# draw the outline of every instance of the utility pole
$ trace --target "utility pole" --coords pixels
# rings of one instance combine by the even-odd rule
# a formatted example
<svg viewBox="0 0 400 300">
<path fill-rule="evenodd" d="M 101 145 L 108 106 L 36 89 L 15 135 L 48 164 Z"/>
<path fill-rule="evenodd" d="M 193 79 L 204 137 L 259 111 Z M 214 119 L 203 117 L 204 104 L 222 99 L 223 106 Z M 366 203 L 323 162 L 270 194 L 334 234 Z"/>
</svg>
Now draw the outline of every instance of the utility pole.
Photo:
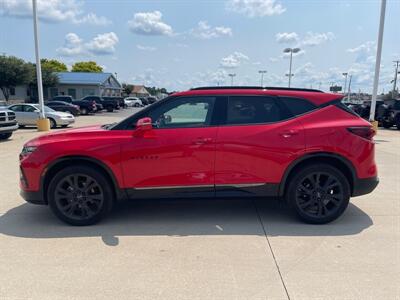
<svg viewBox="0 0 400 300">
<path fill-rule="evenodd" d="M 397 60 L 393 62 L 396 64 L 395 73 L 394 79 L 393 86 L 392 98 L 394 99 L 396 93 L 397 77 L 400 72 L 398 71 L 400 60 Z"/>
<path fill-rule="evenodd" d="M 348 87 L 347 100 L 348 101 L 350 102 L 351 85 L 352 79 L 352 75 L 350 75 L 349 78 L 349 83 Z"/>
<path fill-rule="evenodd" d="M 233 86 L 233 78 L 237 75 L 235 73 L 231 73 L 227 75 L 231 77 L 231 86 Z"/>
<path fill-rule="evenodd" d="M 285 75 L 289 77 L 288 86 L 290 89 L 291 85 L 291 78 L 295 75 L 292 72 L 292 65 L 293 53 L 297 53 L 301 51 L 301 49 L 299 48 L 287 48 L 282 52 L 286 53 L 290 53 L 290 58 L 289 73 Z"/>
<path fill-rule="evenodd" d="M 345 94 L 346 92 L 347 84 L 347 80 L 348 74 L 349 73 L 345 72 L 341 74 L 345 77 L 345 82 L 343 91 L 344 91 Z"/>
<path fill-rule="evenodd" d="M 376 130 L 378 125 L 376 121 L 375 123 L 375 113 L 377 96 L 379 79 L 380 66 L 381 62 L 382 46 L 384 27 L 385 18 L 386 4 L 386 0 L 381 0 L 381 5 L 380 18 L 378 38 L 377 49 L 374 80 L 372 99 L 371 102 L 371 107 L 369 119 L 372 123 L 374 127 L 375 131 Z"/>
<path fill-rule="evenodd" d="M 36 63 L 37 84 L 38 88 L 39 106 L 40 109 L 39 118 L 37 121 L 37 125 L 38 131 L 50 131 L 50 124 L 49 120 L 45 117 L 44 108 L 43 90 L 42 77 L 40 57 L 39 48 L 39 37 L 38 28 L 37 5 L 37 0 L 32 0 L 33 8 L 33 14 L 34 36 L 35 49 Z"/>
<path fill-rule="evenodd" d="M 263 82 L 264 74 L 268 73 L 267 72 L 266 70 L 260 70 L 258 71 L 261 76 L 260 83 L 261 88 L 263 86 Z"/>
</svg>

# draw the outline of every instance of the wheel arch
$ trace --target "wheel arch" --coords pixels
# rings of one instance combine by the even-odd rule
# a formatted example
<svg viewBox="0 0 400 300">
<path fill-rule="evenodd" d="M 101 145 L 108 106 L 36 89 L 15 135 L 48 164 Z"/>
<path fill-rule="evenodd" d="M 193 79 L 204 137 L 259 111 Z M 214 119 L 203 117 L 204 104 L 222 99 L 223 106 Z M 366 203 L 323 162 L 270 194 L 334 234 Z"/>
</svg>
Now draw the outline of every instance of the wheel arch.
<svg viewBox="0 0 400 300">
<path fill-rule="evenodd" d="M 56 160 L 50 163 L 43 173 L 41 179 L 41 191 L 43 191 L 43 198 L 46 204 L 48 204 L 47 195 L 47 190 L 51 180 L 57 172 L 61 170 L 65 167 L 75 165 L 82 165 L 89 166 L 99 171 L 104 175 L 111 185 L 114 195 L 114 199 L 118 200 L 124 198 L 124 192 L 119 187 L 118 182 L 113 172 L 107 165 L 100 161 L 94 158 L 85 156 L 74 156 L 68 156 L 56 159 Z"/>
<path fill-rule="evenodd" d="M 281 182 L 279 186 L 279 196 L 285 196 L 286 188 L 290 181 L 291 177 L 295 174 L 296 170 L 308 165 L 319 163 L 325 163 L 334 167 L 340 170 L 345 176 L 349 182 L 351 193 L 353 195 L 354 184 L 357 179 L 356 171 L 354 166 L 349 160 L 342 156 L 337 154 L 326 152 L 319 152 L 307 154 L 297 159 L 288 166 L 282 178 Z"/>
</svg>

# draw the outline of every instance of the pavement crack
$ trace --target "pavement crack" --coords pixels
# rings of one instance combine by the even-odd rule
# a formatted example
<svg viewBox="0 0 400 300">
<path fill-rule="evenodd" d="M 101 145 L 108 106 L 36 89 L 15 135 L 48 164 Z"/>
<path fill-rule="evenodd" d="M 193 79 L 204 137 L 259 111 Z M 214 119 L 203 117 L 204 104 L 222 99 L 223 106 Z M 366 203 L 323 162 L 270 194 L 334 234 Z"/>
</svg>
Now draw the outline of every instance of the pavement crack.
<svg viewBox="0 0 400 300">
<path fill-rule="evenodd" d="M 290 300 L 290 297 L 285 283 L 281 272 L 277 261 L 271 244 L 266 231 L 264 224 L 263 224 L 259 210 L 256 204 L 254 199 L 252 200 L 257 216 L 259 221 L 268 245 L 268 247 L 271 253 L 276 267 L 282 284 L 283 286 L 288 300 Z"/>
</svg>

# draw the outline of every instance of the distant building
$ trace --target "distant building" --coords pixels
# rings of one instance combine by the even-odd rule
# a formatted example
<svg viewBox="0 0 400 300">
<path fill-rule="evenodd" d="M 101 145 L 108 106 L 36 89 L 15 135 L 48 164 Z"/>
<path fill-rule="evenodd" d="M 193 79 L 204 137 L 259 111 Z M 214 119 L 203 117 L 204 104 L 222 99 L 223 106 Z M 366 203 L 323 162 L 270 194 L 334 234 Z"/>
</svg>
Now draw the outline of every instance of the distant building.
<svg viewBox="0 0 400 300">
<path fill-rule="evenodd" d="M 146 97 L 150 96 L 150 94 L 145 87 L 146 86 L 140 85 L 133 85 L 133 89 L 131 93 L 130 92 L 130 96 L 139 97 Z"/>
<path fill-rule="evenodd" d="M 122 90 L 122 86 L 114 76 L 112 73 L 100 73 L 78 72 L 58 72 L 59 82 L 55 87 L 45 88 L 43 92 L 45 100 L 50 99 L 58 95 L 71 95 L 75 100 L 89 95 L 104 96 L 121 96 Z M 10 96 L 9 100 L 13 101 L 18 100 L 24 102 L 37 102 L 37 98 L 38 98 L 36 89 L 32 89 L 27 85 L 20 85 L 10 90 Z M 0 100 L 5 100 L 3 93 L 0 91 Z"/>
<path fill-rule="evenodd" d="M 51 98 L 57 95 L 69 95 L 76 99 L 78 99 L 89 95 L 104 96 L 121 96 L 122 86 L 114 76 L 112 73 L 100 73 L 78 72 L 58 72 L 59 81 L 58 85 L 47 90 L 47 97 Z"/>
</svg>

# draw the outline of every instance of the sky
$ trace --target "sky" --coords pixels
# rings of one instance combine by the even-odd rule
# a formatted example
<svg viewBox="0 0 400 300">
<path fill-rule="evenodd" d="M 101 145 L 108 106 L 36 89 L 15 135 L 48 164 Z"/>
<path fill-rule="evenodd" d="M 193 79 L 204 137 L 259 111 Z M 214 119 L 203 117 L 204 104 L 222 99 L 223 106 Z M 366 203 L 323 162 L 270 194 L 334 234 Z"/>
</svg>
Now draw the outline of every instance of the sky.
<svg viewBox="0 0 400 300">
<path fill-rule="evenodd" d="M 319 88 L 327 91 L 332 84 L 344 85 L 344 71 L 352 75 L 351 91 L 371 92 L 373 80 L 380 10 L 380 1 L 364 0 L 286 0 L 157 0 L 38 0 L 38 7 L 41 57 L 59 59 L 70 67 L 75 61 L 94 60 L 108 72 L 116 73 L 119 81 L 134 84 L 164 87 L 170 91 L 187 89 L 198 86 L 219 85 L 231 85 L 229 74 L 235 74 L 234 85 L 261 85 L 260 70 L 266 70 L 263 86 L 288 86 L 289 59 L 282 49 L 298 47 L 302 50 L 293 56 L 293 70 L 292 87 Z M 17 56 L 29 61 L 35 60 L 31 0 L 0 0 L 0 53 Z M 379 93 L 392 89 L 391 81 L 395 75 L 393 60 L 400 59 L 400 0 L 388 0 L 383 45 Z"/>
</svg>

